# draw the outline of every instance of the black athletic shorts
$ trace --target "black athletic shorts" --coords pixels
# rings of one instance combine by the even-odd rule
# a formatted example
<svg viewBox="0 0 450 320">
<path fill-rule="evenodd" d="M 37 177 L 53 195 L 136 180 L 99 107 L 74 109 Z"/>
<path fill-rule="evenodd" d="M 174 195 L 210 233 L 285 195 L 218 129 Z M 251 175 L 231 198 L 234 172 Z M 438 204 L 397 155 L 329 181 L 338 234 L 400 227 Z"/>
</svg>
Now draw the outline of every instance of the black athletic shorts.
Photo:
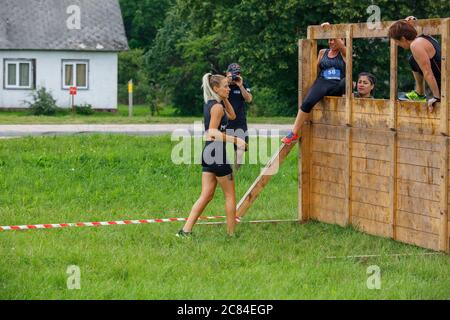
<svg viewBox="0 0 450 320">
<path fill-rule="evenodd" d="M 227 176 L 233 173 L 232 168 L 227 159 L 226 154 L 226 143 L 222 142 L 207 141 L 203 150 L 202 155 L 202 171 L 207 172 L 214 173 L 218 177 L 222 177 Z"/>
</svg>

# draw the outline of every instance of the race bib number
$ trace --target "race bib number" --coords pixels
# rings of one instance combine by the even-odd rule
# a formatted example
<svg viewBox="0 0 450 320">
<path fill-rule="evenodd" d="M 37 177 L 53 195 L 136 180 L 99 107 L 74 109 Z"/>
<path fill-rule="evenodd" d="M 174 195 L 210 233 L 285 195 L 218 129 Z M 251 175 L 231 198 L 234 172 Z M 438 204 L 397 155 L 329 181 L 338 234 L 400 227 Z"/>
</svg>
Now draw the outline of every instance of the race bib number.
<svg viewBox="0 0 450 320">
<path fill-rule="evenodd" d="M 331 68 L 330 68 L 323 71 L 323 77 L 328 80 L 341 80 L 341 72 L 339 69 Z"/>
</svg>

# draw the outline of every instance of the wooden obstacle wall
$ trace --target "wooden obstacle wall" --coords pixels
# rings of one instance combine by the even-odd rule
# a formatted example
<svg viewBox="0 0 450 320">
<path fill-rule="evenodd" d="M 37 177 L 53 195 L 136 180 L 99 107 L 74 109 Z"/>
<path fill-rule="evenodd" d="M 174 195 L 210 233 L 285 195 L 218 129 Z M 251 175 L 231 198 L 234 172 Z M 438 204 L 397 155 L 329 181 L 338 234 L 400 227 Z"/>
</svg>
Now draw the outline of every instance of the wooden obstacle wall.
<svg viewBox="0 0 450 320">
<path fill-rule="evenodd" d="M 322 27 L 314 26 L 308 28 L 308 39 L 299 41 L 299 101 L 301 102 L 317 76 L 317 40 L 333 37 L 346 38 L 347 48 L 346 97 L 326 97 L 312 112 L 311 120 L 302 127 L 302 145 L 299 149 L 299 219 L 303 221 L 310 219 L 343 226 L 352 225 L 364 232 L 435 250 L 449 252 L 449 178 L 449 83 L 450 69 L 448 60 L 450 47 L 449 40 L 450 25 L 449 19 L 417 20 L 416 27 L 428 35 L 441 35 L 442 53 L 442 102 L 436 106 L 433 114 L 428 111 L 425 103 L 397 101 L 397 48 L 391 40 L 390 52 L 391 56 L 390 99 L 357 99 L 352 97 L 352 38 L 386 37 L 388 28 L 393 22 L 383 22 L 381 30 L 369 30 L 365 24 L 351 24 Z"/>
</svg>

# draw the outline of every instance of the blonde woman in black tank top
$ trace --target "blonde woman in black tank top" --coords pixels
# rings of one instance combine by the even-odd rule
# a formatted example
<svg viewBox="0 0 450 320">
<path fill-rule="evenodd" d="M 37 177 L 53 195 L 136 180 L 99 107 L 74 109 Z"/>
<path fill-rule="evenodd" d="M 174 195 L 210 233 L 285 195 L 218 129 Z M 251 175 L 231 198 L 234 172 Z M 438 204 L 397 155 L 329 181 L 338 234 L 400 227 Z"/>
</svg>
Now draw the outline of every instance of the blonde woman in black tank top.
<svg viewBox="0 0 450 320">
<path fill-rule="evenodd" d="M 233 136 L 227 135 L 225 132 L 228 121 L 237 118 L 233 108 L 228 100 L 230 89 L 228 85 L 228 79 L 221 75 L 216 75 L 206 74 L 203 78 L 203 87 L 205 104 L 204 107 L 204 113 L 206 140 L 205 147 L 202 154 L 202 188 L 201 195 L 193 206 L 185 226 L 177 234 L 178 237 L 189 237 L 194 226 L 206 207 L 213 198 L 218 183 L 224 192 L 227 223 L 227 231 L 229 235 L 234 235 L 236 220 L 236 201 L 234 180 L 231 167 L 226 158 L 226 143 L 233 143 L 240 149 L 246 150 L 247 146 L 244 140 Z"/>
</svg>

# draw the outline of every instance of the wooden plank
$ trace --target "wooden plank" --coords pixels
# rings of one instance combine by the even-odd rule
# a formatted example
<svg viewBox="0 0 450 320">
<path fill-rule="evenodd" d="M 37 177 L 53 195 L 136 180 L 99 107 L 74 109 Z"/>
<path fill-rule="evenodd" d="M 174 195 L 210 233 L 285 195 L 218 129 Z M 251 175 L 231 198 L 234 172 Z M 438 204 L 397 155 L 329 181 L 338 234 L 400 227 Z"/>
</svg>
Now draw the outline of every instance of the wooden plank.
<svg viewBox="0 0 450 320">
<path fill-rule="evenodd" d="M 346 143 L 346 150 L 347 148 L 346 157 L 346 161 L 347 165 L 344 170 L 344 182 L 346 194 L 345 195 L 345 216 L 344 225 L 348 225 L 351 224 L 352 218 L 352 210 L 351 206 L 352 194 L 352 152 L 353 154 L 352 145 L 352 130 L 350 127 L 346 129 L 347 136 Z"/>
<path fill-rule="evenodd" d="M 311 193 L 312 197 L 312 207 L 318 207 L 322 209 L 323 209 L 343 215 L 344 215 L 344 208 L 345 200 L 340 198 L 324 195 L 313 193 Z"/>
<path fill-rule="evenodd" d="M 417 141 L 430 142 L 430 144 L 435 144 L 440 145 L 439 137 L 438 136 L 430 135 L 425 135 L 420 133 L 404 132 L 398 132 L 398 137 L 400 145 L 402 141 L 406 141 L 411 140 Z M 438 149 L 434 151 L 439 151 L 439 149 Z M 422 149 L 425 150 L 427 149 Z"/>
<path fill-rule="evenodd" d="M 334 154 L 317 152 L 313 152 L 311 160 L 313 166 L 314 165 L 329 168 L 344 170 L 347 164 L 345 155 L 338 155 Z"/>
<path fill-rule="evenodd" d="M 413 140 L 410 138 L 408 139 L 399 137 L 398 141 L 397 143 L 399 148 L 409 149 L 416 150 L 421 150 L 429 152 L 439 152 L 441 147 L 441 146 L 438 142 L 432 141 L 423 141 Z M 436 136 L 432 136 L 430 137 L 434 137 L 438 138 Z M 424 136 L 422 135 L 422 137 L 426 137 Z"/>
<path fill-rule="evenodd" d="M 435 120 L 440 119 L 440 108 L 441 110 L 440 104 L 437 104 L 434 109 L 434 112 L 429 112 L 427 106 L 425 102 L 401 101 L 397 101 L 398 116 L 409 118 L 414 118 L 433 119 Z"/>
<path fill-rule="evenodd" d="M 330 208 L 326 209 L 322 208 L 318 205 L 313 205 L 311 211 L 311 218 L 318 221 L 325 223 L 331 224 L 335 224 L 339 225 L 344 226 L 343 219 L 343 214 L 338 212 L 335 212 L 334 208 Z"/>
<path fill-rule="evenodd" d="M 416 150 L 400 148 L 397 149 L 398 159 L 398 163 L 415 165 L 428 167 L 433 168 L 440 168 L 440 161 L 441 161 L 439 153 L 435 152 Z"/>
<path fill-rule="evenodd" d="M 297 143 L 293 143 L 288 146 L 283 144 L 267 164 L 253 184 L 246 193 L 240 201 L 237 206 L 237 210 L 236 215 L 239 217 L 243 217 L 246 213 L 249 208 L 254 202 L 273 176 L 278 172 L 279 168 L 286 158 L 289 153 Z"/>
<path fill-rule="evenodd" d="M 393 39 L 390 39 L 390 99 L 389 108 L 390 112 L 389 121 L 389 127 L 394 131 L 397 127 L 397 103 L 398 81 L 398 47 Z"/>
<path fill-rule="evenodd" d="M 321 167 L 313 165 L 312 168 L 311 174 L 311 178 L 318 180 L 330 182 L 343 184 L 344 180 L 343 171 L 341 170 L 329 168 Z"/>
<path fill-rule="evenodd" d="M 440 186 L 440 217 L 439 240 L 439 248 L 441 251 L 448 252 L 449 250 L 449 244 L 448 223 L 449 213 L 448 215 L 449 200 L 448 196 L 449 176 L 448 164 L 449 162 L 449 138 L 443 135 L 442 140 L 442 144 L 440 158 L 441 161 L 440 166 L 440 179 L 441 177 Z"/>
<path fill-rule="evenodd" d="M 309 39 L 316 39 L 345 38 L 346 36 L 349 24 L 337 24 L 323 27 L 319 26 L 308 26 L 308 33 L 312 37 Z M 380 28 L 369 28 L 367 23 L 350 24 L 353 26 L 353 38 L 387 38 L 389 27 L 396 21 L 382 21 Z M 441 35 L 441 23 L 442 19 L 422 19 L 413 22 L 416 28 L 421 27 L 426 34 L 431 35 Z"/>
<path fill-rule="evenodd" d="M 398 168 L 397 170 L 398 174 L 397 177 L 403 180 L 406 180 L 419 182 L 436 185 L 439 185 L 440 181 L 440 176 L 439 169 L 418 166 L 403 164 L 398 164 Z"/>
<path fill-rule="evenodd" d="M 439 186 L 422 183 L 411 181 L 403 181 L 398 179 L 397 186 L 397 191 L 399 195 L 422 199 L 427 200 L 436 201 L 440 201 L 440 196 L 439 194 L 440 190 Z"/>
<path fill-rule="evenodd" d="M 372 144 L 385 146 L 389 146 L 389 132 L 372 131 L 370 130 L 354 128 L 353 131 L 353 142 Z"/>
<path fill-rule="evenodd" d="M 440 218 L 440 203 L 433 201 L 421 199 L 408 197 L 407 196 L 399 195 L 398 198 L 398 210 L 405 211 L 412 213 L 428 216 L 436 218 Z"/>
<path fill-rule="evenodd" d="M 352 177 L 352 186 L 360 188 L 364 188 L 379 191 L 386 192 L 390 192 L 390 177 L 373 175 L 371 174 L 366 174 L 357 172 L 353 172 Z"/>
<path fill-rule="evenodd" d="M 391 224 L 391 217 L 389 209 L 385 207 L 369 204 L 352 201 L 352 211 L 353 217 L 357 216 L 365 219 L 384 223 Z"/>
<path fill-rule="evenodd" d="M 370 189 L 357 187 L 352 187 L 352 201 L 374 205 L 384 207 L 389 207 L 390 201 L 390 194 L 387 192 L 378 191 Z"/>
<path fill-rule="evenodd" d="M 313 109 L 312 114 L 312 122 L 315 124 L 340 125 L 345 125 L 345 112 L 324 111 L 317 109 Z"/>
<path fill-rule="evenodd" d="M 299 221 L 305 222 L 309 219 L 311 203 L 310 199 L 311 187 L 311 126 L 309 122 L 302 125 L 301 133 L 302 137 L 302 143 L 298 150 L 298 179 L 299 183 L 298 188 L 298 217 Z M 298 107 L 299 109 L 310 88 L 314 80 L 313 79 L 317 63 L 317 41 L 307 40 L 299 40 L 298 45 L 298 69 L 299 73 L 298 84 L 298 89 L 299 93 L 298 100 Z"/>
<path fill-rule="evenodd" d="M 389 100 L 381 99 L 370 99 L 356 98 L 352 100 L 352 106 L 354 114 L 355 113 L 370 114 L 381 115 L 390 115 Z"/>
<path fill-rule="evenodd" d="M 312 151 L 314 152 L 333 153 L 331 154 L 343 155 L 347 154 L 347 150 L 345 141 L 332 140 L 328 140 L 319 138 L 312 137 Z"/>
<path fill-rule="evenodd" d="M 450 46 L 449 42 L 450 22 L 450 18 L 442 20 L 441 29 L 442 29 L 441 48 L 441 101 L 440 108 L 441 106 L 440 115 L 440 131 L 442 135 L 447 136 L 449 135 L 449 100 L 448 95 L 450 91 L 449 76 L 450 78 L 450 65 L 449 61 L 450 57 Z M 448 247 L 448 241 L 446 241 L 447 245 Z"/>
<path fill-rule="evenodd" d="M 438 236 L 429 233 L 413 230 L 408 228 L 400 227 L 400 225 L 397 229 L 397 238 L 396 240 L 410 244 L 413 244 L 422 247 L 434 250 L 439 250 L 438 240 L 439 242 Z"/>
<path fill-rule="evenodd" d="M 345 141 L 346 139 L 346 132 L 344 128 L 333 126 L 323 125 L 317 124 L 312 127 L 312 133 L 313 137 L 318 138 L 330 140 L 334 140 Z"/>
<path fill-rule="evenodd" d="M 436 218 L 415 214 L 399 210 L 397 214 L 397 225 L 399 226 L 418 231 L 421 231 L 438 235 L 440 226 L 440 220 Z"/>
<path fill-rule="evenodd" d="M 371 220 L 368 220 L 361 217 L 355 216 L 352 224 L 356 227 L 355 228 L 361 231 L 369 234 L 387 238 L 391 236 L 390 225 L 384 223 Z"/>
<path fill-rule="evenodd" d="M 408 132 L 429 135 L 434 135 L 439 134 L 439 119 L 418 118 L 402 117 L 398 117 L 397 122 L 397 128 L 399 132 Z"/>
<path fill-rule="evenodd" d="M 448 117 L 450 98 L 449 99 L 450 89 L 450 38 L 450 18 L 446 18 L 441 24 L 442 34 L 442 48 L 441 57 L 442 55 L 441 68 L 442 72 L 441 83 L 441 134 L 448 136 L 449 134 L 449 130 Z M 443 149 L 441 155 L 441 176 L 442 180 L 441 191 L 441 210 L 439 240 L 439 250 L 446 252 L 450 252 L 450 243 L 449 238 L 450 234 L 449 230 L 450 226 L 449 219 L 450 219 L 449 210 L 449 199 L 448 195 L 449 173 L 448 171 L 450 158 L 448 154 L 449 150 L 449 142 L 447 138 L 444 138 L 443 145 Z"/>
<path fill-rule="evenodd" d="M 389 148 L 388 146 L 384 146 L 368 144 L 353 142 L 352 145 L 353 150 L 353 154 L 355 157 L 366 158 L 376 160 L 382 160 L 389 161 L 390 159 L 390 155 Z"/>
<path fill-rule="evenodd" d="M 346 194 L 345 185 L 312 179 L 312 192 L 317 194 L 331 196 L 344 199 Z"/>
<path fill-rule="evenodd" d="M 391 229 L 391 235 L 392 239 L 396 240 L 397 215 L 398 198 L 397 187 L 397 181 L 398 159 L 398 149 L 397 145 L 398 139 L 397 132 L 392 132 L 389 140 L 390 142 L 390 165 L 389 188 L 390 200 L 389 207 L 390 211 Z"/>
<path fill-rule="evenodd" d="M 352 122 L 352 126 L 356 128 L 365 128 L 374 129 L 385 130 L 390 128 L 390 120 L 389 116 L 385 115 L 370 114 L 354 113 L 353 115 Z"/>
<path fill-rule="evenodd" d="M 380 176 L 389 177 L 391 169 L 390 162 L 386 161 L 366 159 L 353 157 L 352 162 L 352 172 L 364 173 L 369 174 Z"/>
<path fill-rule="evenodd" d="M 343 98 L 329 96 L 322 98 L 322 100 L 318 102 L 314 108 L 314 110 L 326 111 L 337 112 L 346 112 L 346 107 L 345 100 L 343 100 Z"/>
<path fill-rule="evenodd" d="M 310 212 L 311 202 L 310 198 L 311 190 L 311 174 L 312 176 L 311 167 L 312 167 L 311 160 L 312 155 L 311 146 L 311 125 L 308 123 L 302 125 L 302 142 L 298 149 L 299 157 L 298 162 L 299 168 L 298 172 L 299 190 L 298 198 L 299 200 L 298 211 L 299 221 L 304 222 L 308 221 L 310 217 L 311 211 Z"/>
</svg>

